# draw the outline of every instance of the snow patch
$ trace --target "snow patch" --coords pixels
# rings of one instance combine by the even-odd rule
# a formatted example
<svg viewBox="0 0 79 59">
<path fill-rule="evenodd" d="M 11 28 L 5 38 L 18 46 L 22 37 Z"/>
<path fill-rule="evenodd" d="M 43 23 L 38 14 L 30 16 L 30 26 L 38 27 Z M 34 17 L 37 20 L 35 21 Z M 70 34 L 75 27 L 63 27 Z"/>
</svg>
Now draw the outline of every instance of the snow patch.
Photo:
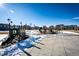
<svg viewBox="0 0 79 59">
<path fill-rule="evenodd" d="M 24 52 L 21 50 L 27 49 L 33 46 L 36 42 L 41 42 L 39 41 L 43 39 L 42 38 L 46 37 L 46 35 L 34 35 L 29 38 L 25 40 L 23 40 L 9 47 L 2 49 L 0 49 L 0 56 L 19 56 Z"/>
<path fill-rule="evenodd" d="M 79 35 L 79 33 L 72 32 L 68 31 L 61 31 L 59 32 L 71 34 Z"/>
</svg>

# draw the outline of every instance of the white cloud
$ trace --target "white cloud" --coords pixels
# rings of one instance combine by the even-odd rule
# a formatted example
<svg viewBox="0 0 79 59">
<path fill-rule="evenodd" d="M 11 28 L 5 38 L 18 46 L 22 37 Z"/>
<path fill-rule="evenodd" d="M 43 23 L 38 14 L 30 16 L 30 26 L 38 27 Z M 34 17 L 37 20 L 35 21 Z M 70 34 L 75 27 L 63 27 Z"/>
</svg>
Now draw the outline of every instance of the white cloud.
<svg viewBox="0 0 79 59">
<path fill-rule="evenodd" d="M 15 11 L 11 9 L 10 12 L 11 13 L 15 13 Z"/>
<path fill-rule="evenodd" d="M 71 18 L 76 20 L 79 19 L 79 17 L 73 17 L 75 18 Z"/>
<path fill-rule="evenodd" d="M 5 4 L 4 3 L 0 3 L 0 8 L 5 8 Z"/>
<path fill-rule="evenodd" d="M 0 3 L 1 8 L 3 5 L 3 3 Z"/>
</svg>

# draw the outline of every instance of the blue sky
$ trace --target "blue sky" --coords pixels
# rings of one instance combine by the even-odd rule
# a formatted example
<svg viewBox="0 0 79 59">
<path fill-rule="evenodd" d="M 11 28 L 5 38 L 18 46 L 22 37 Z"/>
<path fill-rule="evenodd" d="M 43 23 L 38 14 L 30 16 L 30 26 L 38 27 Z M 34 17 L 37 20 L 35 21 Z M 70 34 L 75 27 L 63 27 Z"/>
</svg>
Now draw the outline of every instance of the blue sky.
<svg viewBox="0 0 79 59">
<path fill-rule="evenodd" d="M 30 23 L 38 25 L 38 26 L 47 25 L 47 26 L 52 25 L 62 24 L 69 25 L 73 24 L 74 25 L 79 25 L 79 4 L 68 4 L 64 3 L 66 4 L 62 3 L 64 4 L 59 3 L 61 4 L 51 3 L 36 3 L 38 4 L 34 3 L 11 3 L 7 4 L 2 4 L 0 7 L 0 23 L 7 23 L 7 20 L 6 19 L 10 18 L 13 22 L 13 24 L 20 24 L 21 20 L 23 24 L 30 24 Z"/>
</svg>

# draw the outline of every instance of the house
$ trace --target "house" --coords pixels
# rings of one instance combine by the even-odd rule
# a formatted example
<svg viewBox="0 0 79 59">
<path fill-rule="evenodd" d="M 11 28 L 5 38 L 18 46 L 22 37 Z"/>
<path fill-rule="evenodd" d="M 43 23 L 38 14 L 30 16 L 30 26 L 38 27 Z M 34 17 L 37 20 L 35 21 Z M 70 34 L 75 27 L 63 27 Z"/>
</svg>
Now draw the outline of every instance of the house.
<svg viewBox="0 0 79 59">
<path fill-rule="evenodd" d="M 5 31 L 9 30 L 9 24 L 0 23 L 0 31 Z"/>
</svg>

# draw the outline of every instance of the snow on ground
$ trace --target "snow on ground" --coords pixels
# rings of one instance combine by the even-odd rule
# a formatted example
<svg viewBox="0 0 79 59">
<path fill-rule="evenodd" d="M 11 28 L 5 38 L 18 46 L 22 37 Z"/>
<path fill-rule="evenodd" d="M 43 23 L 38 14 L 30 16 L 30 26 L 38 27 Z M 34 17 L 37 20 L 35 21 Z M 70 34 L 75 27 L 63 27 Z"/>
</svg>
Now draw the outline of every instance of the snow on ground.
<svg viewBox="0 0 79 59">
<path fill-rule="evenodd" d="M 0 50 L 0 56 L 14 56 L 18 54 L 18 53 L 22 53 L 22 51 L 15 45 L 17 44 L 11 46 Z"/>
<path fill-rule="evenodd" d="M 79 33 L 72 32 L 68 31 L 60 31 L 61 33 L 65 33 L 70 34 L 79 35 Z"/>
<path fill-rule="evenodd" d="M 1 40 L 9 35 L 7 34 L 0 34 L 0 40 Z"/>
<path fill-rule="evenodd" d="M 1 43 L 7 39 L 8 38 L 8 34 L 0 34 L 0 46 L 1 44 Z"/>
<path fill-rule="evenodd" d="M 40 34 L 39 30 L 26 30 L 26 34 L 31 35 Z"/>
<path fill-rule="evenodd" d="M 30 30 L 25 33 L 31 36 L 27 39 L 19 42 L 6 48 L 2 49 L 0 49 L 0 56 L 16 56 L 21 54 L 22 52 L 23 54 L 23 50 L 26 49 L 30 48 L 31 47 L 37 43 L 35 42 L 40 42 L 42 39 L 46 37 L 46 35 L 36 35 L 40 32 L 35 30 L 34 30 Z M 7 34 L 3 34 L 1 35 L 0 36 L 0 40 L 2 40 L 7 37 L 9 36 Z"/>
<path fill-rule="evenodd" d="M 0 49 L 0 56 L 16 56 L 22 54 L 20 53 L 24 53 L 23 50 L 26 49 L 27 49 L 33 46 L 36 42 L 41 42 L 38 40 L 43 40 L 41 39 L 47 36 L 45 35 L 40 35 L 36 36 L 38 35 L 34 35 L 25 40 L 21 41 L 20 42 L 13 45 L 9 47 L 2 49 Z"/>
<path fill-rule="evenodd" d="M 42 37 L 38 40 L 44 39 L 43 38 L 47 36 L 45 35 L 37 35 L 40 34 L 39 30 L 26 30 L 26 34 L 30 36 L 35 38 L 40 37 Z"/>
</svg>

